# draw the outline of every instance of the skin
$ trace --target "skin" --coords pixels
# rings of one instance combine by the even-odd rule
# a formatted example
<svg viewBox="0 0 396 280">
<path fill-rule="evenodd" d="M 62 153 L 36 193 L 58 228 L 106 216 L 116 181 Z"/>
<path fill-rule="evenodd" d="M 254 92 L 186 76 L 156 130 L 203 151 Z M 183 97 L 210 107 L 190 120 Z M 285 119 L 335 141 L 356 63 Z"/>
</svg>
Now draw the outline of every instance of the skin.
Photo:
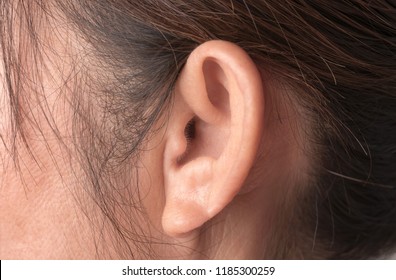
<svg viewBox="0 0 396 280">
<path fill-rule="evenodd" d="M 151 244 L 151 250 L 157 258 L 182 258 L 255 259 L 265 257 L 274 240 L 272 236 L 275 228 L 281 227 L 280 206 L 286 199 L 291 201 L 298 182 L 304 182 L 310 165 L 304 153 L 301 114 L 296 105 L 279 98 L 291 92 L 275 82 L 262 66 L 258 67 L 244 51 L 232 43 L 220 41 L 212 41 L 199 46 L 191 55 L 177 82 L 174 94 L 174 102 L 165 126 L 159 126 L 165 119 L 160 119 L 152 135 L 145 141 L 140 158 L 141 168 L 132 174 L 139 174 L 139 191 L 144 194 L 141 204 L 147 214 L 144 220 L 131 205 L 121 206 L 117 213 L 130 213 L 128 219 L 139 225 L 142 232 L 156 242 Z M 14 158 L 8 149 L 12 141 L 5 136 L 11 133 L 9 100 L 4 86 L 0 92 L 0 134 L 4 139 L 0 144 L 0 216 L 0 259 L 71 259 L 118 258 L 120 248 L 114 245 L 114 234 L 108 226 L 101 230 L 99 226 L 103 218 L 99 209 L 84 190 L 85 184 L 74 149 L 65 149 L 71 146 L 71 119 L 73 110 L 69 102 L 73 79 L 64 82 L 74 70 L 83 48 L 69 29 L 49 24 L 47 28 L 54 32 L 42 32 L 53 36 L 45 37 L 52 47 L 48 71 L 43 71 L 43 97 L 48 105 L 43 108 L 29 111 L 29 115 L 38 125 L 25 127 L 29 150 L 18 140 L 19 168 L 14 165 Z M 188 142 L 185 137 L 184 130 L 191 118 L 195 119 L 195 137 Z M 134 242 L 127 241 L 135 258 L 147 258 Z M 33 98 L 28 108 L 39 108 L 40 101 Z M 128 196 L 135 187 L 130 177 L 121 179 L 130 182 Z M 26 68 L 32 62 L 26 54 Z M 54 135 L 53 126 L 57 127 L 58 135 Z M 136 169 L 131 161 L 127 168 Z M 31 98 L 33 92 L 24 92 Z M 60 146 L 59 135 L 64 144 Z"/>
</svg>

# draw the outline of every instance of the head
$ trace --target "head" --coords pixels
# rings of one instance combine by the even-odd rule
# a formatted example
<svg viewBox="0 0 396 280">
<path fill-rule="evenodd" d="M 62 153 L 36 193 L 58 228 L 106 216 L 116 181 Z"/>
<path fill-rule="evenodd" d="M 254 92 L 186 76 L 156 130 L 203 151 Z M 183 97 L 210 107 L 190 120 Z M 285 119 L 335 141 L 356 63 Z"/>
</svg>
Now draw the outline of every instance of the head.
<svg viewBox="0 0 396 280">
<path fill-rule="evenodd" d="M 2 177 L 0 191 L 1 227 L 0 256 L 5 258 L 374 258 L 390 252 L 396 244 L 396 74 L 395 7 L 383 1 L 300 1 L 87 1 L 1 1 L 1 53 L 0 148 Z"/>
</svg>

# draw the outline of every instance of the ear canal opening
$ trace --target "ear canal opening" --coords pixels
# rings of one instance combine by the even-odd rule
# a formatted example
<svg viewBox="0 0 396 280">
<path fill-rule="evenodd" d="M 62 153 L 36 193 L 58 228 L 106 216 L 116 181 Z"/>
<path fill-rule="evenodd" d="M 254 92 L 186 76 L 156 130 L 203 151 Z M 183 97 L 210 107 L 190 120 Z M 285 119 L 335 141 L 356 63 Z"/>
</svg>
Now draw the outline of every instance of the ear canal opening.
<svg viewBox="0 0 396 280">
<path fill-rule="evenodd" d="M 192 118 L 187 124 L 184 130 L 184 134 L 187 141 L 187 144 L 190 144 L 193 139 L 195 138 L 196 130 L 195 124 L 196 124 L 195 118 Z"/>
<path fill-rule="evenodd" d="M 186 142 L 186 148 L 184 152 L 181 156 L 179 156 L 177 160 L 178 164 L 182 164 L 186 157 L 189 153 L 191 149 L 191 146 L 193 141 L 196 136 L 196 120 L 194 116 L 188 123 L 187 123 L 184 129 L 184 135 Z"/>
</svg>

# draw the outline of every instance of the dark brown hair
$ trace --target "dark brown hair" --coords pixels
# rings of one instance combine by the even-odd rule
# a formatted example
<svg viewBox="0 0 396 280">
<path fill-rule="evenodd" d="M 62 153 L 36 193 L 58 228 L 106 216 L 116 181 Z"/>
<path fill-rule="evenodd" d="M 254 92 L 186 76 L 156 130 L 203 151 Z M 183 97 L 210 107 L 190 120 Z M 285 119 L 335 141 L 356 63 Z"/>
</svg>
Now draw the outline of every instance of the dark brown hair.
<svg viewBox="0 0 396 280">
<path fill-rule="evenodd" d="M 208 40 L 219 39 L 235 43 L 248 52 L 258 65 L 262 65 L 283 83 L 295 89 L 296 97 L 314 128 L 308 134 L 314 153 L 309 156 L 320 161 L 308 192 L 301 195 L 296 223 L 303 225 L 294 232 L 288 230 L 286 238 L 298 253 L 285 250 L 266 257 L 345 258 L 373 258 L 396 246 L 396 4 L 392 1 L 375 0 L 325 1 L 284 1 L 242 0 L 196 1 L 152 0 L 86 1 L 56 1 L 55 8 L 60 11 L 88 45 L 92 56 L 87 69 L 98 69 L 102 79 L 92 75 L 87 80 L 96 91 L 95 96 L 107 111 L 106 118 L 110 119 L 114 127 L 109 135 L 104 119 L 95 119 L 84 106 L 76 106 L 77 135 L 86 133 L 85 142 L 76 141 L 82 164 L 91 183 L 98 203 L 122 239 L 140 241 L 138 232 L 127 232 L 115 217 L 111 205 L 122 198 L 114 196 L 115 184 L 108 178 L 120 171 L 119 165 L 126 159 L 139 154 L 139 148 L 156 120 L 166 111 L 172 96 L 172 88 L 188 56 L 196 46 Z M 9 1 L 1 1 L 1 44 L 4 57 L 15 128 L 19 126 L 23 117 L 18 110 L 21 98 L 18 94 L 17 81 L 21 76 L 15 75 L 17 53 L 13 47 L 10 34 L 12 18 Z M 35 31 L 27 19 L 32 18 L 27 4 L 21 2 L 19 8 L 23 12 L 33 43 Z M 39 1 L 32 1 L 44 10 L 52 10 Z M 19 135 L 23 136 L 21 129 L 15 129 Z"/>
</svg>

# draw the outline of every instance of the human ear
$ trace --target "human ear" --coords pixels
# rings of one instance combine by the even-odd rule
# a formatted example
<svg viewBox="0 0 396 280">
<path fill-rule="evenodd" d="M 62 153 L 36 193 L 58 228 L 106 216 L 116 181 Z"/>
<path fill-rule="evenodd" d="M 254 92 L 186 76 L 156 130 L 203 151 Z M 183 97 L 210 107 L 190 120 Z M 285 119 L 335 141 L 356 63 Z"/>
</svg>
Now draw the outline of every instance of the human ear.
<svg viewBox="0 0 396 280">
<path fill-rule="evenodd" d="M 163 162 L 164 169 L 165 205 L 162 216 L 163 229 L 169 236 L 180 236 L 194 231 L 221 211 L 229 204 L 242 187 L 255 160 L 262 133 L 264 101 L 263 88 L 260 72 L 255 64 L 245 51 L 233 43 L 222 41 L 209 41 L 199 46 L 192 52 L 179 76 L 175 86 L 175 96 L 165 137 L 165 144 Z"/>
</svg>

